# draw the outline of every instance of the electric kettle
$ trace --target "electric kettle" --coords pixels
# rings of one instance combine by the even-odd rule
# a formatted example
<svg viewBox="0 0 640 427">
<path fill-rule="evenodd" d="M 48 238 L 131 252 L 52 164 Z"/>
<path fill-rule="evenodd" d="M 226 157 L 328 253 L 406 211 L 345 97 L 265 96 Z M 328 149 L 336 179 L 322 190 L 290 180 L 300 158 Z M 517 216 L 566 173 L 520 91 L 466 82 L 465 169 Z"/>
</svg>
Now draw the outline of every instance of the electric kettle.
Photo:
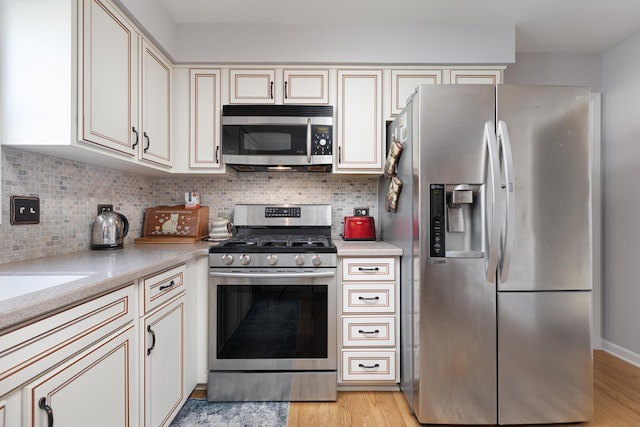
<svg viewBox="0 0 640 427">
<path fill-rule="evenodd" d="M 92 249 L 114 249 L 123 247 L 123 239 L 127 234 L 129 226 L 127 218 L 123 215 L 117 212 L 111 211 L 102 211 L 96 218 L 93 224 L 91 246 Z"/>
</svg>

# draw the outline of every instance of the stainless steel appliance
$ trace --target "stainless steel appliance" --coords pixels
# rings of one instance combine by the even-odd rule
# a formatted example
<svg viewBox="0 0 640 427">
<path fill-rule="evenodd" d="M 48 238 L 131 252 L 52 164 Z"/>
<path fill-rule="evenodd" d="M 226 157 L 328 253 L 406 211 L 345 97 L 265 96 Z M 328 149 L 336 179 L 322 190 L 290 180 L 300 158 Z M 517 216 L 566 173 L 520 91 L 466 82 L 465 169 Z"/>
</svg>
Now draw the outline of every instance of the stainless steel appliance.
<svg viewBox="0 0 640 427">
<path fill-rule="evenodd" d="M 123 214 L 109 210 L 103 210 L 96 218 L 92 226 L 91 249 L 115 249 L 123 247 L 124 238 L 128 232 L 129 224 L 127 219 Z"/>
<path fill-rule="evenodd" d="M 240 171 L 275 171 L 292 170 L 315 171 L 330 171 L 333 163 L 333 106 L 281 105 L 224 105 L 222 115 L 222 153 L 224 163 Z"/>
<path fill-rule="evenodd" d="M 592 418 L 592 353 L 590 339 L 591 282 L 590 235 L 590 149 L 588 88 L 498 85 L 419 86 L 403 112 L 388 126 L 389 146 L 394 140 L 404 145 L 394 173 L 403 187 L 398 199 L 396 212 L 380 210 L 382 239 L 402 247 L 401 294 L 401 388 L 419 422 L 433 424 L 523 424 L 579 422 Z M 379 191 L 384 197 L 390 185 L 389 178 L 381 178 Z"/>
<path fill-rule="evenodd" d="M 208 378 L 208 399 L 212 401 L 334 401 L 337 393 L 336 331 L 337 323 L 336 300 L 336 280 L 337 250 L 331 239 L 331 205 L 237 205 L 234 210 L 234 224 L 238 231 L 234 237 L 210 248 Z"/>
</svg>

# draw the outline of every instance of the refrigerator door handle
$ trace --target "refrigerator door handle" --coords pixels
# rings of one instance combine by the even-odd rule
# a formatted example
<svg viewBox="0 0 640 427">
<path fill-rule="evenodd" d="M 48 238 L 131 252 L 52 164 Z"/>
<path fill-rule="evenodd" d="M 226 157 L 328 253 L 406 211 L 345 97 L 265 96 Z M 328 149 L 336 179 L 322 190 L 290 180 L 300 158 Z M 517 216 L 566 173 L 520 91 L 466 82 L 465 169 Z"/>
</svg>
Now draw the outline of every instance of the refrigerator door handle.
<svg viewBox="0 0 640 427">
<path fill-rule="evenodd" d="M 488 190 L 490 192 L 492 212 L 492 217 L 488 219 L 491 229 L 489 233 L 488 254 L 485 258 L 486 278 L 488 282 L 495 282 L 495 279 L 499 256 L 500 224 L 500 204 L 498 199 L 501 185 L 499 177 L 499 164 L 497 143 L 494 122 L 485 122 L 484 136 L 484 140 L 487 146 L 488 158 L 488 172 L 490 175 L 492 184 Z"/>
<path fill-rule="evenodd" d="M 513 162 L 510 139 L 507 124 L 503 121 L 498 121 L 497 135 L 498 147 L 501 152 L 502 169 L 504 173 L 505 205 L 505 216 L 506 220 L 505 224 L 504 233 L 501 237 L 501 251 L 502 255 L 499 263 L 500 281 L 502 283 L 506 282 L 508 278 L 510 266 L 510 260 L 513 246 L 514 236 L 515 212 L 515 188 L 513 170 Z"/>
</svg>

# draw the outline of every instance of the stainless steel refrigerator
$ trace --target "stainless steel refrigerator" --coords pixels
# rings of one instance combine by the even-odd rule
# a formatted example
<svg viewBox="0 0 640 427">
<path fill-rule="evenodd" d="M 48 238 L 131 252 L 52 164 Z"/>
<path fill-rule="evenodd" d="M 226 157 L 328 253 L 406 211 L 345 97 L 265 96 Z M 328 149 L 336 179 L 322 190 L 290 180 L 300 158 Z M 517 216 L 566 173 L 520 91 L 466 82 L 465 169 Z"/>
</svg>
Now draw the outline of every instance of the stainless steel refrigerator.
<svg viewBox="0 0 640 427">
<path fill-rule="evenodd" d="M 401 262 L 401 388 L 419 422 L 432 424 L 526 424 L 586 421 L 592 417 L 591 282 L 589 89 L 583 87 L 492 85 L 420 85 L 400 115 L 388 127 L 388 174 L 379 180 L 381 237 L 405 250 Z"/>
</svg>

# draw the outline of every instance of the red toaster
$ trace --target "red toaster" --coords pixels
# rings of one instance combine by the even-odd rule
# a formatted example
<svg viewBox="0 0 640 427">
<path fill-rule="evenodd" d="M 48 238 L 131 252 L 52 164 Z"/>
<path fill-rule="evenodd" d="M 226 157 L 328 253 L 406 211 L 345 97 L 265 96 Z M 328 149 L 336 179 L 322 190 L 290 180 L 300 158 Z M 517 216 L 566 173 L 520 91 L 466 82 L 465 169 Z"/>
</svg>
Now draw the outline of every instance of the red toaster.
<svg viewBox="0 0 640 427">
<path fill-rule="evenodd" d="M 349 216 L 344 218 L 343 240 L 352 240 L 371 241 L 376 240 L 376 236 L 374 218 L 369 216 Z"/>
</svg>

